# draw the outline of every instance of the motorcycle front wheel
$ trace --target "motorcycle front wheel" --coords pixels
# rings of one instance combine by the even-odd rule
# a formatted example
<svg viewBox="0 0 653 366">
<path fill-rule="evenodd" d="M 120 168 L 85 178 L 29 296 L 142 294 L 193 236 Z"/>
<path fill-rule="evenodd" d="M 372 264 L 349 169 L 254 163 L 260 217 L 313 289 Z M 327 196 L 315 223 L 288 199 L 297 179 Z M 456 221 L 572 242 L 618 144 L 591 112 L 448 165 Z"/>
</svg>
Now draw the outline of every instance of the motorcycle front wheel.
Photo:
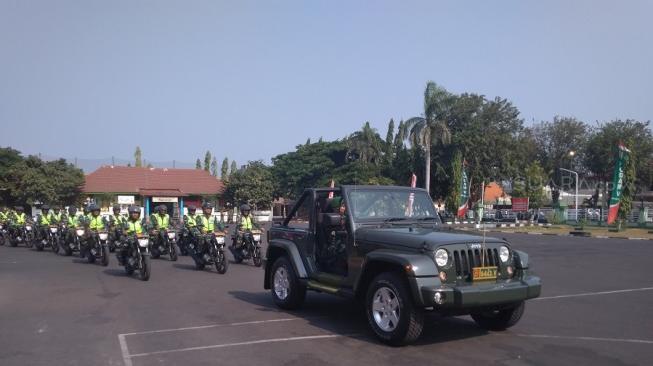
<svg viewBox="0 0 653 366">
<path fill-rule="evenodd" d="M 253 256 L 252 254 L 254 265 L 257 267 L 261 267 L 262 265 L 262 260 L 261 255 L 260 248 L 257 247 L 254 251 Z"/>
<path fill-rule="evenodd" d="M 143 281 L 148 281 L 150 277 L 151 271 L 151 267 L 150 256 L 142 256 L 141 261 L 142 259 L 141 266 L 141 267 L 139 271 L 139 279 Z"/>
<path fill-rule="evenodd" d="M 59 241 L 58 239 L 54 239 L 51 245 L 52 252 L 55 254 L 58 254 L 59 250 Z"/>
<path fill-rule="evenodd" d="M 170 243 L 170 254 L 169 252 L 170 260 L 173 261 L 177 261 L 178 257 L 177 252 L 177 245 L 173 243 Z"/>
<path fill-rule="evenodd" d="M 217 257 L 214 259 L 216 270 L 219 274 L 224 274 L 227 272 L 228 266 L 228 262 L 225 255 L 224 251 L 219 251 Z"/>
<path fill-rule="evenodd" d="M 101 248 L 101 252 L 102 256 L 101 265 L 104 266 L 108 266 L 109 262 L 109 251 L 106 245 L 103 245 Z"/>
</svg>

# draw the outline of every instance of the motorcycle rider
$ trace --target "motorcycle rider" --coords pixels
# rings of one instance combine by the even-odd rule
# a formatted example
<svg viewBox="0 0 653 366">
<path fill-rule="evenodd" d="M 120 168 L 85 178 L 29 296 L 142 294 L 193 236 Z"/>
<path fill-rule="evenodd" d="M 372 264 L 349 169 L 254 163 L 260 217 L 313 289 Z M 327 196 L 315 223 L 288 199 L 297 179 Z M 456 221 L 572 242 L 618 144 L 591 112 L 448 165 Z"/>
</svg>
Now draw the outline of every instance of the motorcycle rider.
<svg viewBox="0 0 653 366">
<path fill-rule="evenodd" d="M 50 220 L 51 224 L 56 225 L 62 223 L 63 217 L 60 206 L 55 206 L 51 209 L 54 211 L 50 213 Z"/>
<path fill-rule="evenodd" d="M 133 240 L 134 236 L 141 236 L 145 231 L 145 224 L 140 218 L 140 208 L 136 206 L 130 206 L 128 209 L 128 213 L 129 217 L 123 221 L 122 232 L 124 236 L 119 242 L 123 243 L 118 249 L 117 257 L 120 264 L 123 265 L 125 260 L 129 255 L 130 246 L 127 244 L 127 240 Z"/>
<path fill-rule="evenodd" d="M 9 217 L 9 224 L 10 222 L 9 230 L 12 237 L 15 237 L 18 232 L 22 226 L 24 226 L 27 222 L 31 221 L 25 213 L 23 206 L 16 206 L 13 213 Z"/>
<path fill-rule="evenodd" d="M 9 217 L 10 212 L 6 206 L 2 206 L 0 209 L 0 224 L 7 224 Z"/>
<path fill-rule="evenodd" d="M 115 204 L 112 209 L 114 214 L 109 218 L 108 222 L 111 232 L 111 236 L 114 243 L 120 240 L 122 230 L 125 223 L 127 219 L 121 215 L 121 208 L 119 204 Z"/>
<path fill-rule="evenodd" d="M 190 242 L 194 242 L 197 243 L 200 235 L 200 232 L 198 228 L 198 217 L 196 213 L 196 207 L 193 205 L 189 205 L 187 208 L 188 214 L 183 217 L 184 226 L 183 231 L 184 243 L 182 244 L 186 247 L 184 250 L 188 250 L 186 248 Z"/>
<path fill-rule="evenodd" d="M 51 216 L 49 211 L 50 209 L 49 205 L 43 204 L 41 207 L 41 214 L 39 214 L 36 221 L 37 225 L 37 231 L 36 229 L 37 236 L 37 240 L 40 240 L 44 245 L 46 244 L 49 227 L 51 223 Z"/>
<path fill-rule="evenodd" d="M 65 219 L 67 225 L 66 240 L 65 238 L 67 244 L 73 242 L 76 228 L 83 225 L 83 222 L 81 222 L 81 216 L 77 215 L 77 208 L 73 206 L 69 206 L 67 215 Z"/>
<path fill-rule="evenodd" d="M 224 224 L 218 221 L 217 218 L 212 215 L 213 210 L 213 206 L 210 202 L 205 202 L 202 206 L 202 214 L 197 219 L 197 223 L 199 230 L 202 234 L 212 233 L 217 230 L 218 231 L 224 231 Z M 208 246 L 203 237 L 198 240 L 198 247 L 195 253 L 199 256 L 203 256 L 205 261 L 209 261 L 210 258 L 207 252 Z"/>
<path fill-rule="evenodd" d="M 87 219 L 86 225 L 89 229 L 89 233 L 87 233 L 86 240 L 83 258 L 85 255 L 85 251 L 93 246 L 92 239 L 91 233 L 96 234 L 101 231 L 106 231 L 106 222 L 104 218 L 100 214 L 100 207 L 94 204 L 88 205 L 88 211 L 90 211 L 90 218 Z"/>
<path fill-rule="evenodd" d="M 251 216 L 250 217 L 251 208 L 248 204 L 244 204 L 240 206 L 241 219 L 237 227 L 237 233 L 234 239 L 235 241 L 234 246 L 237 248 L 241 247 L 243 234 L 254 229 L 254 228 L 258 229 L 259 225 L 255 222 Z"/>
<path fill-rule="evenodd" d="M 170 218 L 167 212 L 167 207 L 164 205 L 159 205 L 156 209 L 157 212 L 150 217 L 150 221 L 153 231 L 158 231 L 158 235 L 154 239 L 154 243 L 155 247 L 159 245 L 164 240 L 164 236 L 170 225 Z"/>
</svg>

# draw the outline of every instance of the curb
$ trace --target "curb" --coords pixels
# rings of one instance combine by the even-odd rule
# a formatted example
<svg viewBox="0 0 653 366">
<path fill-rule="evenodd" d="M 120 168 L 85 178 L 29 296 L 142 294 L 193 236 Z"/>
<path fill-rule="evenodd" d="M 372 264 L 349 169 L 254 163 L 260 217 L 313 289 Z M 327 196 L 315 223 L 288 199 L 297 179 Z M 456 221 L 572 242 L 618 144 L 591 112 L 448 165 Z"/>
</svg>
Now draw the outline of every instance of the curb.
<svg viewBox="0 0 653 366">
<path fill-rule="evenodd" d="M 484 232 L 507 233 L 517 234 L 536 235 L 554 236 L 567 237 L 575 237 L 575 236 L 568 234 L 545 233 L 541 232 L 516 231 L 503 230 L 495 230 L 489 229 Z M 629 237 L 618 237 L 597 235 L 597 236 L 584 237 L 584 238 L 603 239 L 620 239 L 627 240 L 646 241 L 648 240 L 653 242 L 653 238 Z M 476 229 L 472 228 L 468 228 L 464 231 L 483 231 Z"/>
</svg>

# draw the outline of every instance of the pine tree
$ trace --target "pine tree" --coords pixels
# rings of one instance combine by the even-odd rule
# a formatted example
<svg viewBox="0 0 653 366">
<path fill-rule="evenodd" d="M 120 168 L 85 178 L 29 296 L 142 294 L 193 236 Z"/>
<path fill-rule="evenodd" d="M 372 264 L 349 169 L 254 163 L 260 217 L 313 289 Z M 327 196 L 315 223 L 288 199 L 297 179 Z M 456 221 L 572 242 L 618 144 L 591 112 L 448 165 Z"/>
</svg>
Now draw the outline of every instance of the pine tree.
<svg viewBox="0 0 653 366">
<path fill-rule="evenodd" d="M 231 162 L 231 165 L 230 176 L 234 174 L 237 170 L 237 164 L 235 160 Z"/>
<path fill-rule="evenodd" d="M 227 157 L 225 157 L 222 163 L 221 170 L 221 179 L 224 180 L 228 180 L 229 168 L 229 161 Z"/>
<path fill-rule="evenodd" d="M 141 167 L 143 166 L 142 157 L 142 152 L 139 146 L 137 146 L 135 151 L 134 154 L 135 163 L 135 167 Z"/>
<path fill-rule="evenodd" d="M 211 155 L 210 151 L 207 150 L 204 159 L 204 170 L 208 172 L 210 171 L 210 166 L 212 158 Z"/>
<path fill-rule="evenodd" d="M 211 165 L 211 175 L 217 177 L 218 175 L 218 165 L 216 157 L 215 156 L 212 158 Z"/>
<path fill-rule="evenodd" d="M 200 160 L 201 159 L 197 158 L 196 163 L 196 169 L 200 170 L 202 169 L 202 165 Z"/>
</svg>

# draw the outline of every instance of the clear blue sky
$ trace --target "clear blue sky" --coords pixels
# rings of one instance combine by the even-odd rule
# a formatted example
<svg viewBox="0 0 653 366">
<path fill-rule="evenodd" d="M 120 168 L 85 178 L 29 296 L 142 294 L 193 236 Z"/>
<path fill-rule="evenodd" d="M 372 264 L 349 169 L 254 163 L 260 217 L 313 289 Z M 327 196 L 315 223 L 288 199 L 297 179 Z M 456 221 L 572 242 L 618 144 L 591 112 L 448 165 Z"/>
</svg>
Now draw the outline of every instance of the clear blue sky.
<svg viewBox="0 0 653 366">
<path fill-rule="evenodd" d="M 209 148 L 221 159 L 226 155 L 239 161 L 270 158 L 312 138 L 336 139 L 351 133 L 368 120 L 385 136 L 387 122 L 418 115 L 422 109 L 422 94 L 426 80 L 433 80 L 455 93 L 467 91 L 508 98 L 518 106 L 526 123 L 552 118 L 555 114 L 573 116 L 589 122 L 619 117 L 649 120 L 653 115 L 653 34 L 651 1 L 484 1 L 262 1 L 38 1 L 0 0 L 0 146 L 12 146 L 22 151 L 53 156 L 94 158 L 111 157 L 131 158 L 135 146 L 140 144 L 147 160 L 192 162 Z"/>
</svg>

